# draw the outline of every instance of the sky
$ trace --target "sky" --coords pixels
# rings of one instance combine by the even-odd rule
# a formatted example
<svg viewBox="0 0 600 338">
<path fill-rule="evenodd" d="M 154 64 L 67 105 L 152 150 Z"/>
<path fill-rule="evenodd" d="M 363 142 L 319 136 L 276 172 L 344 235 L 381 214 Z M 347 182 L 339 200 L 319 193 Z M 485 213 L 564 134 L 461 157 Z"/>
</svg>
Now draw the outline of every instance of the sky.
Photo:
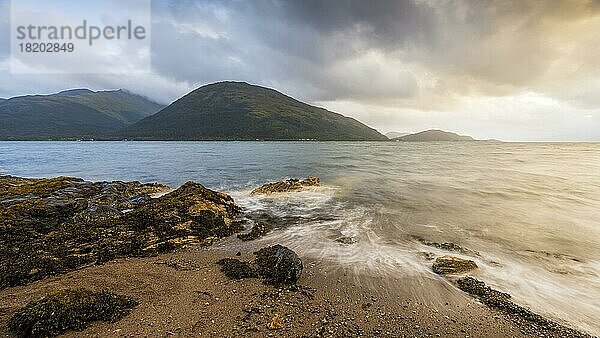
<svg viewBox="0 0 600 338">
<path fill-rule="evenodd" d="M 149 70 L 136 69 L 136 64 L 118 65 L 118 74 L 14 74 L 10 73 L 9 24 L 9 0 L 0 0 L 0 97 L 39 93 L 50 93 L 69 88 L 114 89 L 123 88 L 163 103 L 169 103 L 201 85 L 224 80 L 244 81 L 273 88 L 300 100 L 355 118 L 381 132 L 413 132 L 435 128 L 466 134 L 482 139 L 492 138 L 510 141 L 600 141 L 600 19 L 600 0 L 548 0 L 458 1 L 436 0 L 321 1 L 307 0 L 290 1 L 272 0 L 234 1 L 176 1 L 158 0 L 152 2 L 151 65 Z"/>
</svg>

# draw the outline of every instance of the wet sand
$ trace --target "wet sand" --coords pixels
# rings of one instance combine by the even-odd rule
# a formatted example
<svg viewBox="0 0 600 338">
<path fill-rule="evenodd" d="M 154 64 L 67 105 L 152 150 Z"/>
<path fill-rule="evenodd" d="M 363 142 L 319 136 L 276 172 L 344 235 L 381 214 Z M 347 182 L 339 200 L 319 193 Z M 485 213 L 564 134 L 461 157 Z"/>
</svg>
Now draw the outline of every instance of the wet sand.
<svg viewBox="0 0 600 338">
<path fill-rule="evenodd" d="M 515 337 L 528 336 L 528 328 L 509 316 L 488 308 L 442 279 L 415 280 L 411 277 L 391 278 L 377 275 L 361 276 L 351 273 L 351 269 L 331 263 L 304 259 L 304 270 L 297 289 L 288 287 L 280 288 L 265 284 L 259 279 L 230 280 L 222 274 L 215 261 L 228 256 L 250 261 L 256 243 L 238 243 L 238 246 L 196 247 L 186 248 L 175 252 L 147 258 L 126 258 L 34 282 L 26 286 L 12 287 L 0 291 L 0 333 L 8 337 L 6 322 L 18 308 L 49 293 L 66 288 L 104 289 L 136 298 L 140 303 L 129 315 L 114 323 L 94 322 L 82 332 L 69 331 L 64 336 L 70 337 L 91 336 L 109 337 L 122 336 L 167 336 L 256 337 L 269 336 L 280 337 L 327 336 L 340 337 L 363 336 L 420 337 Z M 428 291 L 415 298 L 414 288 L 422 288 Z M 235 256 L 238 250 L 242 252 L 241 256 Z"/>
</svg>

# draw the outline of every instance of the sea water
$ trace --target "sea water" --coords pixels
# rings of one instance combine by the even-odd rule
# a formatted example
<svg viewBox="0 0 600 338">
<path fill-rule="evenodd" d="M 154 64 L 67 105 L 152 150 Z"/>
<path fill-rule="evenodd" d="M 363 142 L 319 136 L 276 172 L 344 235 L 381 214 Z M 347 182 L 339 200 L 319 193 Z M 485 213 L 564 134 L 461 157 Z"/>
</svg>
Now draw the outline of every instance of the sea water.
<svg viewBox="0 0 600 338">
<path fill-rule="evenodd" d="M 26 177 L 76 176 L 89 180 L 134 180 L 165 183 L 175 187 L 191 179 L 211 188 L 229 192 L 247 212 L 267 212 L 287 221 L 268 236 L 292 247 L 303 255 L 351 266 L 358 273 L 374 273 L 384 275 L 409 275 L 421 278 L 442 278 L 432 273 L 428 253 L 438 256 L 449 252 L 423 245 L 422 241 L 451 242 L 470 250 L 470 254 L 450 253 L 454 255 L 475 260 L 480 268 L 471 274 L 500 290 L 511 292 L 516 302 L 542 314 L 596 335 L 600 334 L 600 167 L 600 143 L 530 143 L 462 142 L 418 143 L 386 142 L 0 142 L 0 173 Z M 300 193 L 271 196 L 250 196 L 251 189 L 266 182 L 309 175 L 320 176 L 323 185 Z M 346 244 L 336 242 L 342 237 L 352 238 L 356 243 Z"/>
</svg>

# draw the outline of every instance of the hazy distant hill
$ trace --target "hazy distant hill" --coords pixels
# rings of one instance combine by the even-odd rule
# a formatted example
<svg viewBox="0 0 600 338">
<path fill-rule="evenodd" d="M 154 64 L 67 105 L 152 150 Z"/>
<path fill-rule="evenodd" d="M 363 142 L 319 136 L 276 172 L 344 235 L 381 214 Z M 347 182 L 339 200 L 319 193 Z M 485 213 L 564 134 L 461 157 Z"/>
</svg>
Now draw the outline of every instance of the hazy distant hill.
<svg viewBox="0 0 600 338">
<path fill-rule="evenodd" d="M 117 135 L 122 138 L 156 140 L 291 140 L 305 139 L 328 140 L 388 140 L 385 136 L 354 119 L 298 101 L 275 90 L 241 82 L 220 82 L 201 87 L 191 92 L 157 113 L 121 130 Z"/>
<path fill-rule="evenodd" d="M 394 132 L 389 132 L 384 135 L 388 138 L 391 139 L 392 139 L 408 135 L 411 133 Z"/>
<path fill-rule="evenodd" d="M 438 130 L 428 130 L 417 133 L 411 134 L 393 139 L 397 141 L 416 142 L 441 141 L 474 141 L 473 137 L 467 136 L 459 135 L 455 133 Z"/>
<path fill-rule="evenodd" d="M 73 89 L 50 95 L 35 95 L 15 97 L 0 102 L 0 139 L 56 139 L 79 138 L 94 138 L 109 134 L 156 112 L 165 106 L 124 90 L 100 91 L 95 92 L 88 89 Z"/>
</svg>

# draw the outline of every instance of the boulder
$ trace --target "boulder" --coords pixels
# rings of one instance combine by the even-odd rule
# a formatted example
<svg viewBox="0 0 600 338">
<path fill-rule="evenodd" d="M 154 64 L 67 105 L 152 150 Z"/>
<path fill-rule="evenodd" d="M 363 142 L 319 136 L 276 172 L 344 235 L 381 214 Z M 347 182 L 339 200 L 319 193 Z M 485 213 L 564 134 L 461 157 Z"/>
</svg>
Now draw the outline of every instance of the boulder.
<svg viewBox="0 0 600 338">
<path fill-rule="evenodd" d="M 314 186 L 320 186 L 320 178 L 313 176 L 309 176 L 306 180 L 294 179 L 290 179 L 278 182 L 268 183 L 260 187 L 253 190 L 250 194 L 268 194 L 300 191 L 307 187 Z"/>
<path fill-rule="evenodd" d="M 302 273 L 303 265 L 301 260 L 294 251 L 286 247 L 279 245 L 275 245 L 273 246 L 267 247 L 255 252 L 256 258 L 255 262 L 258 267 L 259 274 L 273 284 L 295 284 Z"/>
<path fill-rule="evenodd" d="M 217 264 L 221 266 L 221 271 L 228 277 L 232 279 L 253 278 L 259 277 L 265 279 L 267 283 L 276 285 L 287 284 L 295 284 L 302 273 L 303 265 L 301 260 L 294 251 L 286 247 L 279 245 L 272 246 L 263 248 L 254 253 L 256 257 L 255 261 L 247 262 L 243 262 L 237 259 L 225 258 L 218 261 Z"/>
<path fill-rule="evenodd" d="M 438 257 L 433 264 L 432 268 L 434 272 L 441 275 L 450 274 L 458 274 L 468 272 L 473 270 L 478 267 L 474 261 L 455 257 L 446 255 L 447 256 Z"/>
</svg>

